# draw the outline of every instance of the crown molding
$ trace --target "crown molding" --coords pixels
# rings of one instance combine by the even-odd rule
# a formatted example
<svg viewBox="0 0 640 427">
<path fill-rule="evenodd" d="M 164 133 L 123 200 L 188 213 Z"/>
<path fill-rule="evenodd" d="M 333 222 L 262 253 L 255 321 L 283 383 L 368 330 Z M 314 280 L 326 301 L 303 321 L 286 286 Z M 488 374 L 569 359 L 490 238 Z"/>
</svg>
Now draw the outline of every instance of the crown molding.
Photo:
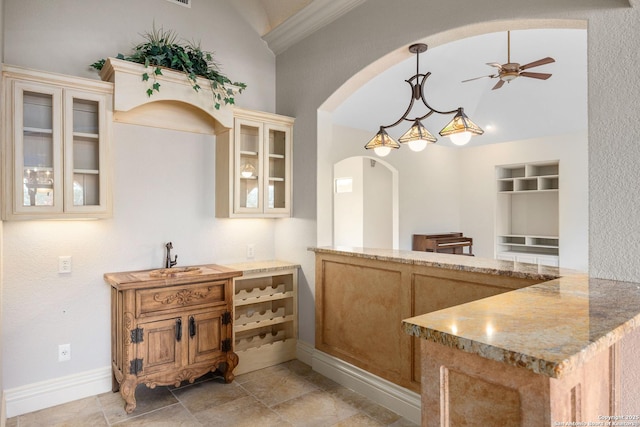
<svg viewBox="0 0 640 427">
<path fill-rule="evenodd" d="M 366 1 L 367 0 L 314 0 L 310 4 L 262 37 L 267 43 L 270 49 L 277 55 L 314 32 L 330 23 Z"/>
</svg>

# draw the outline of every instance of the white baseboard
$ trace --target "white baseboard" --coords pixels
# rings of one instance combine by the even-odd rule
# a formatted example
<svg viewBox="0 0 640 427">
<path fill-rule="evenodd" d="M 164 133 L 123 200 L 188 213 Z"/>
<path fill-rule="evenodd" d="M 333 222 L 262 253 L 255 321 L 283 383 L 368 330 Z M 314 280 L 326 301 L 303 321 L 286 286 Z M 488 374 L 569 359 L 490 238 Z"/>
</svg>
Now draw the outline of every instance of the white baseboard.
<svg viewBox="0 0 640 427">
<path fill-rule="evenodd" d="M 338 383 L 363 395 L 373 401 L 399 414 L 418 425 L 421 423 L 421 398 L 419 394 L 374 375 L 369 372 L 315 349 L 314 347 L 298 340 L 297 353 L 299 360 L 310 365 L 314 370 Z"/>
<path fill-rule="evenodd" d="M 0 390 L 1 399 L 0 402 L 0 427 L 5 427 L 6 425 L 6 420 L 7 416 L 6 415 L 6 407 L 5 392 L 2 390 Z"/>
<path fill-rule="evenodd" d="M 83 398 L 100 394 L 111 390 L 112 384 L 111 367 L 105 367 L 68 376 L 40 382 L 5 390 L 4 397 L 6 404 L 6 417 L 9 418 L 31 412 L 69 402 Z"/>
</svg>

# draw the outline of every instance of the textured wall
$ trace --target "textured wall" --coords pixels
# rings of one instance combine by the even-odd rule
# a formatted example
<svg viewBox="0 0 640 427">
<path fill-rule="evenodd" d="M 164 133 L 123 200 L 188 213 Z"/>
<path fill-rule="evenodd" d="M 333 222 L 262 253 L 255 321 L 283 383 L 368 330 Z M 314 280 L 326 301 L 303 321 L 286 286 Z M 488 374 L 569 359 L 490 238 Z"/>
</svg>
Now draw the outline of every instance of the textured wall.
<svg viewBox="0 0 640 427">
<path fill-rule="evenodd" d="M 255 243 L 256 259 L 273 259 L 275 220 L 229 220 L 214 218 L 215 137 L 115 123 L 112 144 L 114 210 L 112 219 L 95 221 L 20 221 L 4 223 L 3 331 L 3 387 L 9 389 L 105 367 L 110 365 L 109 289 L 101 277 L 106 272 L 162 267 L 165 243 L 172 240 L 180 265 L 215 262 L 222 263 L 245 261 L 247 243 Z M 225 1 L 198 1 L 189 9 L 160 0 L 123 1 L 7 0 L 4 47 L 6 63 L 98 79 L 96 72 L 88 71 L 88 64 L 102 57 L 127 51 L 143 31 L 150 29 L 153 23 L 177 30 L 184 37 L 202 41 L 203 48 L 216 51 L 225 71 L 233 78 L 247 82 L 250 88 L 238 98 L 242 106 L 270 111 L 274 108 L 275 58 L 259 37 Z M 61 255 L 72 255 L 73 273 L 66 275 L 57 273 L 57 257 Z M 57 345 L 71 343 L 72 361 L 61 363 L 57 362 Z"/>
<path fill-rule="evenodd" d="M 640 182 L 637 160 L 640 156 L 639 134 L 640 110 L 640 81 L 629 77 L 638 66 L 640 51 L 640 13 L 637 0 L 631 2 L 619 0 L 583 1 L 573 0 L 528 2 L 524 1 L 430 1 L 408 0 L 401 3 L 382 0 L 369 0 L 343 17 L 277 56 L 277 111 L 297 117 L 294 138 L 296 142 L 295 159 L 303 167 L 296 167 L 294 177 L 296 184 L 294 191 L 295 203 L 304 203 L 305 214 L 311 215 L 307 210 L 317 201 L 317 226 L 311 221 L 290 222 L 278 228 L 277 249 L 294 239 L 299 246 L 311 246 L 325 238 L 328 218 L 327 173 L 330 163 L 327 111 L 317 111 L 323 108 L 330 110 L 348 93 L 389 64 L 397 60 L 407 44 L 423 39 L 432 45 L 483 32 L 500 31 L 530 22 L 535 26 L 574 26 L 577 19 L 584 21 L 588 27 L 589 133 L 589 208 L 590 272 L 597 277 L 640 281 L 640 244 L 640 222 L 636 214 L 640 206 L 640 198 L 635 190 Z M 313 310 L 313 277 L 306 268 L 308 291 L 300 296 L 300 310 Z M 305 341 L 313 342 L 313 326 L 301 324 L 300 335 Z M 308 184 L 315 182 L 318 190 L 315 198 L 308 194 Z M 307 254 L 298 258 L 310 268 L 314 265 Z"/>
</svg>

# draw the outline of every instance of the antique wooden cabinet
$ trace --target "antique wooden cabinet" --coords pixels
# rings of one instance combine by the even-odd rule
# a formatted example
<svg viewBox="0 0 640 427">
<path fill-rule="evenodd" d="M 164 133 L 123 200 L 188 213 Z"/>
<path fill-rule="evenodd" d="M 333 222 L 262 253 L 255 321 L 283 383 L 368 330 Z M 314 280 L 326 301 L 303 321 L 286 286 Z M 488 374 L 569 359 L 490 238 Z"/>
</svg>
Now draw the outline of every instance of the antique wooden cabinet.
<svg viewBox="0 0 640 427">
<path fill-rule="evenodd" d="M 238 365 L 238 357 L 233 351 L 233 278 L 243 275 L 241 271 L 217 265 L 198 266 L 104 274 L 105 281 L 111 285 L 112 353 L 113 391 L 120 391 L 126 403 L 125 409 L 128 414 L 136 408 L 135 387 L 142 382 L 152 389 L 157 385 L 178 385 L 183 381 L 191 382 L 206 373 L 218 369 L 222 370 L 226 383 L 234 380 L 233 370 Z"/>
</svg>

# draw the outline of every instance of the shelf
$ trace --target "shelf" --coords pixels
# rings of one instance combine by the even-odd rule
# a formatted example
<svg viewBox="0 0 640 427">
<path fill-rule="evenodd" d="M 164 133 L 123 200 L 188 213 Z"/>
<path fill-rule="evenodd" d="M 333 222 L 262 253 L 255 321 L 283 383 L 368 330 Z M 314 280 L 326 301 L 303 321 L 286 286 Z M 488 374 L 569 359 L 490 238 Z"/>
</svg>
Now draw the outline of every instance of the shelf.
<svg viewBox="0 0 640 427">
<path fill-rule="evenodd" d="M 271 310 L 266 310 L 263 312 L 257 313 L 253 311 L 248 311 L 246 315 L 241 315 L 236 318 L 234 324 L 237 326 L 250 324 L 254 323 L 258 323 L 264 320 L 269 320 L 285 316 L 285 307 L 281 307 L 275 311 Z"/>
<path fill-rule="evenodd" d="M 73 173 L 78 174 L 82 174 L 97 175 L 100 173 L 99 170 L 89 169 L 75 169 L 74 168 Z"/>
<path fill-rule="evenodd" d="M 237 339 L 235 343 L 235 348 L 236 352 L 244 351 L 250 348 L 255 349 L 259 348 L 262 346 L 270 344 L 278 341 L 282 341 L 286 339 L 286 330 L 281 330 L 275 333 L 269 333 L 252 336 L 247 338 Z"/>
<path fill-rule="evenodd" d="M 285 156 L 281 154 L 276 154 L 270 153 L 269 156 L 269 158 L 274 159 L 285 159 Z"/>
<path fill-rule="evenodd" d="M 276 177 L 269 177 L 269 181 L 282 182 L 286 181 L 285 180 L 284 178 Z"/>
<path fill-rule="evenodd" d="M 95 139 L 99 139 L 99 134 L 95 133 L 75 132 L 73 132 L 73 136 L 79 138 Z"/>
<path fill-rule="evenodd" d="M 279 317 L 269 318 L 251 323 L 239 325 L 234 326 L 234 332 L 237 333 L 264 327 L 271 326 L 288 322 L 293 322 L 295 316 L 291 315 L 285 315 L 287 316 Z"/>
<path fill-rule="evenodd" d="M 285 291 L 285 284 L 281 284 L 276 286 L 267 286 L 266 288 L 245 290 L 241 290 L 237 292 L 234 298 L 234 302 L 235 306 L 238 306 L 258 303 L 266 301 L 271 301 L 289 298 L 293 298 L 293 291 Z"/>
<path fill-rule="evenodd" d="M 27 127 L 23 127 L 23 131 L 25 135 L 40 135 L 44 134 L 45 135 L 49 135 L 53 134 L 53 130 L 49 128 L 43 128 Z"/>
<path fill-rule="evenodd" d="M 249 156 L 256 157 L 258 156 L 258 152 L 254 151 L 250 151 L 240 150 L 240 155 L 243 156 Z"/>
</svg>

